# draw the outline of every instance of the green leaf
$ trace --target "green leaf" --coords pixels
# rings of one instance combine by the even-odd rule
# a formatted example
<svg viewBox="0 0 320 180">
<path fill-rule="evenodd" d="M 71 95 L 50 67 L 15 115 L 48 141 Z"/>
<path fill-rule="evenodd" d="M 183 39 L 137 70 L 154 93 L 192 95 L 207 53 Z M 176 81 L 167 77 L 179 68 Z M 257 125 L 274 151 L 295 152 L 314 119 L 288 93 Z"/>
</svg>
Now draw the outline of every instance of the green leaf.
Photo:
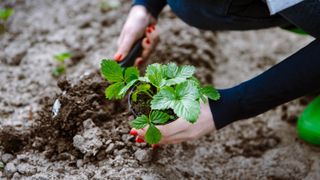
<svg viewBox="0 0 320 180">
<path fill-rule="evenodd" d="M 137 100 L 137 95 L 142 92 L 147 92 L 149 91 L 151 87 L 150 84 L 141 84 L 137 86 L 135 91 L 132 93 L 131 97 L 134 102 L 138 101 Z"/>
<path fill-rule="evenodd" d="M 150 80 L 146 77 L 139 77 L 139 79 L 138 77 L 139 81 L 146 82 L 146 83 L 150 83 Z"/>
<path fill-rule="evenodd" d="M 125 87 L 125 84 L 122 82 L 118 82 L 116 83 L 115 83 L 111 85 L 106 88 L 105 93 L 106 98 L 110 100 L 114 98 L 117 99 L 121 99 L 122 97 L 123 96 L 119 95 L 120 91 Z"/>
<path fill-rule="evenodd" d="M 175 103 L 173 107 L 172 107 L 176 115 L 183 118 L 188 121 L 192 123 L 196 122 L 200 113 L 200 104 L 198 101 L 187 99 L 182 99 L 184 100 L 176 101 L 175 102 Z"/>
<path fill-rule="evenodd" d="M 63 74 L 65 73 L 66 69 L 64 65 L 60 65 L 62 66 L 59 66 L 53 69 L 52 71 L 52 75 L 56 77 L 58 77 Z"/>
<path fill-rule="evenodd" d="M 156 144 L 160 141 L 162 136 L 160 131 L 152 124 L 150 124 L 148 129 L 145 135 L 145 139 L 147 143 L 152 144 Z"/>
<path fill-rule="evenodd" d="M 157 94 L 153 96 L 153 98 L 151 102 L 151 108 L 154 109 L 158 110 L 171 108 L 173 106 L 174 102 L 176 99 L 176 94 L 174 89 L 172 88 L 174 87 L 164 86 Z"/>
<path fill-rule="evenodd" d="M 207 103 L 207 97 L 202 94 L 201 93 L 200 97 L 203 103 Z"/>
<path fill-rule="evenodd" d="M 123 87 L 119 93 L 119 97 L 120 96 L 126 95 L 125 94 L 138 80 L 139 79 L 134 79 L 136 80 L 133 80 L 128 83 Z"/>
<path fill-rule="evenodd" d="M 220 95 L 218 91 L 214 88 L 211 86 L 206 86 L 202 88 L 201 87 L 200 93 L 215 101 L 220 99 Z"/>
<path fill-rule="evenodd" d="M 156 87 L 162 87 L 164 85 L 165 81 L 163 74 L 163 69 L 161 65 L 156 63 L 154 64 L 152 64 L 147 67 L 145 76 L 147 77 L 151 84 L 152 84 Z"/>
<path fill-rule="evenodd" d="M 159 110 L 172 108 L 175 113 L 178 116 L 183 118 L 192 123 L 196 121 L 199 115 L 200 111 L 199 96 L 200 98 L 199 90 L 195 83 L 191 81 L 186 81 L 186 82 L 178 84 L 174 90 L 172 87 L 167 86 L 160 90 L 160 92 L 156 94 L 151 102 L 151 108 L 154 109 Z"/>
<path fill-rule="evenodd" d="M 187 78 L 188 78 L 192 77 L 195 71 L 195 68 L 192 66 L 186 65 L 178 68 L 178 72 L 174 66 L 169 64 L 167 67 L 166 75 L 171 78 L 166 81 L 166 85 L 169 86 L 181 83 L 187 80 Z"/>
<path fill-rule="evenodd" d="M 168 78 L 172 78 L 176 77 L 179 71 L 179 67 L 174 63 L 169 63 L 168 65 L 167 63 L 166 70 L 166 75 Z"/>
<path fill-rule="evenodd" d="M 150 90 L 151 87 L 150 84 L 141 84 L 137 86 L 137 90 L 140 91 L 146 91 Z"/>
<path fill-rule="evenodd" d="M 195 84 L 199 89 L 200 87 L 200 83 L 201 85 L 200 81 L 195 77 L 193 76 L 188 79 L 188 80 Z"/>
<path fill-rule="evenodd" d="M 55 60 L 60 61 L 58 62 L 63 62 L 67 59 L 70 59 L 72 56 L 73 55 L 69 52 L 63 52 L 65 53 L 61 53 L 54 56 Z"/>
<path fill-rule="evenodd" d="M 140 91 L 134 91 L 131 96 L 132 101 L 135 102 L 137 101 L 137 96 L 139 92 Z"/>
<path fill-rule="evenodd" d="M 178 116 L 183 118 L 192 123 L 196 122 L 198 118 L 200 111 L 200 105 L 198 100 L 200 96 L 199 90 L 196 84 L 192 81 L 187 81 L 176 86 L 176 93 L 178 97 L 179 100 L 175 102 L 175 104 L 172 108 L 174 111 Z"/>
<path fill-rule="evenodd" d="M 126 68 L 125 71 L 125 75 L 124 77 L 126 83 L 127 81 L 127 83 L 133 80 L 138 79 L 139 75 L 139 72 L 137 68 L 135 67 L 128 67 L 130 68 Z"/>
<path fill-rule="evenodd" d="M 0 19 L 4 21 L 7 21 L 14 12 L 14 9 L 10 8 L 0 8 Z"/>
<path fill-rule="evenodd" d="M 2 171 L 3 170 L 5 166 L 3 162 L 1 160 L 0 163 L 0 170 Z"/>
<path fill-rule="evenodd" d="M 176 86 L 176 93 L 180 100 L 181 99 L 186 99 L 195 100 L 199 98 L 200 96 L 199 90 L 195 83 L 192 81 L 187 81 L 182 83 L 181 83 Z"/>
<path fill-rule="evenodd" d="M 195 72 L 195 67 L 193 66 L 187 65 L 185 65 L 179 68 L 179 72 L 177 76 L 185 77 L 187 78 L 192 77 Z"/>
<path fill-rule="evenodd" d="M 106 79 L 110 82 L 124 82 L 123 71 L 121 67 L 116 61 L 112 60 L 108 60 L 104 59 L 101 63 L 101 72 L 105 79 Z"/>
<path fill-rule="evenodd" d="M 141 129 L 148 125 L 149 120 L 147 116 L 145 115 L 141 115 L 143 116 L 140 116 L 130 122 L 129 121 L 130 126 L 137 129 Z"/>
<path fill-rule="evenodd" d="M 150 115 L 150 121 L 155 124 L 163 124 L 167 122 L 170 118 L 170 114 L 169 116 L 167 113 L 159 111 L 152 111 Z"/>
</svg>

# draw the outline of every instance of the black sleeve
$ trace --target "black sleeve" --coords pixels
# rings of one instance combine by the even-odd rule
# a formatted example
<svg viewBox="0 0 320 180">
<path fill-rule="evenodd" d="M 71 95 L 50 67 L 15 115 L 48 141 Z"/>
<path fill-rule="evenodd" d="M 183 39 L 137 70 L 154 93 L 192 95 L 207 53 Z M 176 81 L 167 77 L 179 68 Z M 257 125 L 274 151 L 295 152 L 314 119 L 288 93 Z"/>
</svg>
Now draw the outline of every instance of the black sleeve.
<svg viewBox="0 0 320 180">
<path fill-rule="evenodd" d="M 165 0 L 133 0 L 133 5 L 142 5 L 146 7 L 153 17 L 157 18 L 161 11 L 167 3 L 167 1 Z"/>
<path fill-rule="evenodd" d="M 320 38 L 320 1 L 318 0 L 305 0 L 300 3 L 299 3 L 294 6 L 284 10 L 279 14 L 281 15 L 296 26 L 302 29 L 311 35 L 317 38 Z"/>
<path fill-rule="evenodd" d="M 221 98 L 219 101 L 209 101 L 210 106 L 217 130 L 237 120 L 253 117 L 279 105 L 287 102 L 307 94 L 320 90 L 320 40 L 314 40 L 314 41 L 299 51 L 260 75 L 252 79 L 230 89 L 220 90 Z"/>
</svg>

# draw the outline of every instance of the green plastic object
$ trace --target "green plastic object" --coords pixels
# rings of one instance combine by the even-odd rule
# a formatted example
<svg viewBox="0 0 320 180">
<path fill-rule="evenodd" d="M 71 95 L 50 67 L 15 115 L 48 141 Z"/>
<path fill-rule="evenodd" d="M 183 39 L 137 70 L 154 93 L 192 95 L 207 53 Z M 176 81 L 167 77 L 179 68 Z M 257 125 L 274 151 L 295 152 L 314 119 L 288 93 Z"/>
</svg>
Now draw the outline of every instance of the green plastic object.
<svg viewBox="0 0 320 180">
<path fill-rule="evenodd" d="M 309 34 L 300 28 L 293 26 L 289 26 L 291 27 L 280 27 L 283 29 L 296 34 L 301 35 L 309 35 Z"/>
<path fill-rule="evenodd" d="M 320 146 L 320 96 L 317 97 L 317 98 L 310 103 L 302 113 L 298 120 L 298 127 L 297 125 L 298 136 L 305 141 L 312 144 Z"/>
</svg>

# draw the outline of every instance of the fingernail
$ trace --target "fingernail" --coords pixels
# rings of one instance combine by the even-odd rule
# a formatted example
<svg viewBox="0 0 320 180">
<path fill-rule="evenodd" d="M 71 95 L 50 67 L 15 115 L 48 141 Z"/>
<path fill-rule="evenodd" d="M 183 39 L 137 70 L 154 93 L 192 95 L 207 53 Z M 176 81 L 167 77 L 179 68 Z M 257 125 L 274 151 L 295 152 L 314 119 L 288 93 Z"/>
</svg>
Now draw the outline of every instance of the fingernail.
<svg viewBox="0 0 320 180">
<path fill-rule="evenodd" d="M 120 54 L 116 54 L 114 57 L 114 58 L 116 61 L 120 61 L 122 57 L 122 55 Z"/>
<path fill-rule="evenodd" d="M 150 28 L 153 30 L 155 30 L 155 24 L 151 24 L 153 25 L 150 25 Z"/>
<path fill-rule="evenodd" d="M 146 31 L 148 32 L 146 33 L 151 33 L 151 28 L 149 26 Z"/>
<path fill-rule="evenodd" d="M 159 147 L 161 145 L 156 144 L 152 144 L 152 149 L 155 149 Z"/>
<path fill-rule="evenodd" d="M 145 140 L 139 137 L 137 137 L 136 140 L 137 143 L 143 143 L 144 141 Z"/>
<path fill-rule="evenodd" d="M 130 134 L 134 136 L 138 135 L 138 132 L 136 130 L 132 129 L 130 130 Z"/>
<path fill-rule="evenodd" d="M 149 44 L 150 44 L 150 41 L 147 37 L 146 43 Z"/>
<path fill-rule="evenodd" d="M 143 62 L 143 60 L 138 60 L 137 62 L 137 66 L 140 66 Z"/>
</svg>

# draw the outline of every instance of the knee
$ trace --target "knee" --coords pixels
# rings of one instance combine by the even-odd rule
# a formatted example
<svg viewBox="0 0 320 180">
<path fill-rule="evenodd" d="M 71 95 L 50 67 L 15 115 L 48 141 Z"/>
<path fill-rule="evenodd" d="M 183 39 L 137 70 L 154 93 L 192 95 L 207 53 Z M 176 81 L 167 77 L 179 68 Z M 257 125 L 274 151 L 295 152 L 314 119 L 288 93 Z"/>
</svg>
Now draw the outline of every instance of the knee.
<svg viewBox="0 0 320 180">
<path fill-rule="evenodd" d="M 188 21 L 190 18 L 189 14 L 190 14 L 192 10 L 189 7 L 189 3 L 184 0 L 167 0 L 167 2 L 174 14 L 176 14 L 178 17 L 184 21 Z M 189 0 L 191 1 L 193 0 Z"/>
<path fill-rule="evenodd" d="M 180 18 L 181 20 L 190 25 L 199 28 L 203 28 L 201 22 L 201 20 L 197 22 L 196 20 L 201 13 L 199 13 L 197 12 L 197 8 L 199 5 L 200 4 L 195 1 L 197 0 L 167 0 L 167 2 L 174 14 Z"/>
</svg>

